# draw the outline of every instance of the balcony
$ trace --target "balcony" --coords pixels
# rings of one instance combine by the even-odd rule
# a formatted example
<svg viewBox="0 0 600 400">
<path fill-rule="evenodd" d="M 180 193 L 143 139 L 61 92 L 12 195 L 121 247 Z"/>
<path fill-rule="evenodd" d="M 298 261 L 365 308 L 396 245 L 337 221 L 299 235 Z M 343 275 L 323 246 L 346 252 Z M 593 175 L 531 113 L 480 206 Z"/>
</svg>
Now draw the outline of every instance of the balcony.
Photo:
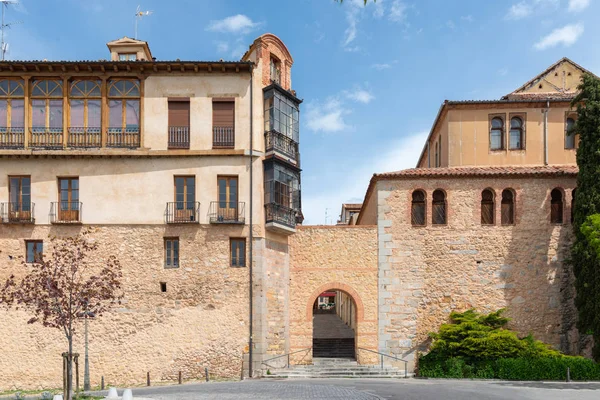
<svg viewBox="0 0 600 400">
<path fill-rule="evenodd" d="M 265 204 L 266 224 L 266 229 L 272 231 L 288 235 L 296 232 L 296 211 L 293 209 L 273 203 Z"/>
<path fill-rule="evenodd" d="M 140 130 L 138 125 L 134 127 L 123 128 L 119 127 L 112 127 L 108 128 L 107 135 L 107 141 L 106 146 L 113 148 L 136 148 L 140 147 Z"/>
<path fill-rule="evenodd" d="M 234 127 L 213 127 L 213 148 L 234 148 L 235 144 L 235 132 Z"/>
<path fill-rule="evenodd" d="M 168 202 L 165 213 L 166 224 L 178 224 L 199 223 L 199 218 L 200 202 L 187 202 Z"/>
<path fill-rule="evenodd" d="M 189 126 L 169 126 L 168 137 L 168 149 L 189 149 L 190 145 Z"/>
<path fill-rule="evenodd" d="M 25 132 L 24 128 L 20 127 L 14 127 L 10 128 L 4 127 L 0 127 L 0 148 L 7 149 L 23 149 L 25 141 Z"/>
<path fill-rule="evenodd" d="M 245 224 L 245 202 L 221 202 L 215 201 L 210 203 L 209 216 L 209 220 L 211 224 Z"/>
<path fill-rule="evenodd" d="M 97 148 L 101 147 L 102 143 L 101 127 L 68 127 L 68 138 L 67 143 L 68 147 L 75 148 Z"/>
<path fill-rule="evenodd" d="M 265 132 L 265 149 L 267 153 L 272 152 L 276 152 L 286 157 L 295 164 L 299 163 L 298 162 L 298 143 L 293 140 L 287 136 L 273 130 Z"/>
<path fill-rule="evenodd" d="M 34 212 L 35 203 L 11 202 L 7 202 L 5 203 L 0 203 L 0 220 L 4 223 L 22 224 L 35 223 Z"/>
<path fill-rule="evenodd" d="M 63 128 L 31 127 L 30 132 L 29 147 L 33 148 L 54 149 L 60 149 L 64 147 L 63 138 Z"/>
<path fill-rule="evenodd" d="M 81 224 L 82 208 L 82 202 L 71 202 L 61 201 L 59 202 L 52 202 L 50 212 L 50 222 L 54 224 Z"/>
</svg>

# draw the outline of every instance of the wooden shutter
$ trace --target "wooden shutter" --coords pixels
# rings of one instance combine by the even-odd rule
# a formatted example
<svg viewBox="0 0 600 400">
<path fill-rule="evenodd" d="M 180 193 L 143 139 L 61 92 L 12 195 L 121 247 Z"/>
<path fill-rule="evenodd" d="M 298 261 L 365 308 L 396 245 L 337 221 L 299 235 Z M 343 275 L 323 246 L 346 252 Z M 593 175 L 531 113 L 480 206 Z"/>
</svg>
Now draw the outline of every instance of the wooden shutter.
<svg viewBox="0 0 600 400">
<path fill-rule="evenodd" d="M 234 101 L 221 101 L 213 100 L 213 127 L 234 127 Z"/>
<path fill-rule="evenodd" d="M 168 120 L 169 126 L 174 127 L 189 127 L 190 111 L 190 105 L 189 101 L 173 101 L 169 100 L 168 105 Z"/>
</svg>

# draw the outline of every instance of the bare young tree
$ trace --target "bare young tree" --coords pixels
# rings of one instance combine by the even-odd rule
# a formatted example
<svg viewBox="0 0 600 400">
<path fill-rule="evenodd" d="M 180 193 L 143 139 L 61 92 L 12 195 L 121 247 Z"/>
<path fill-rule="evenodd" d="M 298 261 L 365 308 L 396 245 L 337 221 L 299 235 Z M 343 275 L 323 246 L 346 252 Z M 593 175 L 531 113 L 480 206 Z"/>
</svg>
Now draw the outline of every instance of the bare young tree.
<svg viewBox="0 0 600 400">
<path fill-rule="evenodd" d="M 8 308 L 23 309 L 32 313 L 32 317 L 28 320 L 28 324 L 39 323 L 46 327 L 56 328 L 62 331 L 68 341 L 67 386 L 66 397 L 71 400 L 73 395 L 73 339 L 76 332 L 77 322 L 86 315 L 93 313 L 96 317 L 100 316 L 114 305 L 120 303 L 123 296 L 121 288 L 122 275 L 120 261 L 114 256 L 110 256 L 104 260 L 92 257 L 99 246 L 89 236 L 89 230 L 77 236 L 62 238 L 52 237 L 50 241 L 51 253 L 49 257 L 44 256 L 36 258 L 35 263 L 27 263 L 23 259 L 22 264 L 28 272 L 18 281 L 13 274 L 0 289 L 0 305 Z"/>
</svg>

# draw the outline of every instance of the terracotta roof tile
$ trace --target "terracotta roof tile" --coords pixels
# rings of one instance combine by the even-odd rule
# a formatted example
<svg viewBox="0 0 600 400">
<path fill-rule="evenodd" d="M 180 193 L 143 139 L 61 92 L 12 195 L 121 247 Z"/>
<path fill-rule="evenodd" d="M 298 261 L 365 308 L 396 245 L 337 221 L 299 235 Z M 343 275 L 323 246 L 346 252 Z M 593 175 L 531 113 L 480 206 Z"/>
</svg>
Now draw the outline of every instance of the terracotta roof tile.
<svg viewBox="0 0 600 400">
<path fill-rule="evenodd" d="M 507 100 L 571 100 L 575 98 L 578 92 L 553 92 L 551 93 L 513 93 L 506 96 Z"/>
<path fill-rule="evenodd" d="M 415 168 L 402 170 L 400 171 L 375 174 L 374 178 L 381 179 L 423 177 L 449 177 L 472 176 L 502 176 L 509 175 L 513 176 L 534 175 L 576 175 L 578 171 L 577 165 L 558 165 L 556 166 L 493 166 L 471 167 L 426 168 Z"/>
</svg>

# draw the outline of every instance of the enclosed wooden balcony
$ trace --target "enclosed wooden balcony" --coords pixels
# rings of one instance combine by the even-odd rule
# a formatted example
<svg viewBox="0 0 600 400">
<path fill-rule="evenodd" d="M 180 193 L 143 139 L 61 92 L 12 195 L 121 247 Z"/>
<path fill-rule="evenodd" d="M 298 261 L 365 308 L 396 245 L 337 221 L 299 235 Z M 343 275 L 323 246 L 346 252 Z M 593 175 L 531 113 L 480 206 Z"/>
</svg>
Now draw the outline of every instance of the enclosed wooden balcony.
<svg viewBox="0 0 600 400">
<path fill-rule="evenodd" d="M 2 127 L 0 130 L 0 148 L 5 149 L 23 149 L 25 146 L 25 129 L 22 127 L 11 127 L 13 128 Z"/>
<path fill-rule="evenodd" d="M 176 224 L 199 223 L 199 219 L 200 203 L 196 202 L 180 201 L 181 202 L 168 202 L 166 206 L 165 215 L 165 220 L 167 224 Z"/>
<path fill-rule="evenodd" d="M 265 151 L 268 153 L 272 152 L 277 153 L 287 159 L 294 164 L 298 164 L 299 160 L 298 143 L 291 138 L 274 130 L 265 132 Z"/>
<path fill-rule="evenodd" d="M 2 223 L 22 224 L 35 223 L 34 210 L 35 204 L 28 202 L 7 202 L 3 203 L 0 203 L 0 219 Z"/>
<path fill-rule="evenodd" d="M 209 216 L 209 220 L 211 224 L 245 224 L 245 202 L 224 202 L 214 201 L 210 203 Z"/>
<path fill-rule="evenodd" d="M 77 148 L 97 148 L 102 146 L 102 132 L 100 127 L 68 127 L 68 138 L 67 143 L 68 147 Z"/>
</svg>

